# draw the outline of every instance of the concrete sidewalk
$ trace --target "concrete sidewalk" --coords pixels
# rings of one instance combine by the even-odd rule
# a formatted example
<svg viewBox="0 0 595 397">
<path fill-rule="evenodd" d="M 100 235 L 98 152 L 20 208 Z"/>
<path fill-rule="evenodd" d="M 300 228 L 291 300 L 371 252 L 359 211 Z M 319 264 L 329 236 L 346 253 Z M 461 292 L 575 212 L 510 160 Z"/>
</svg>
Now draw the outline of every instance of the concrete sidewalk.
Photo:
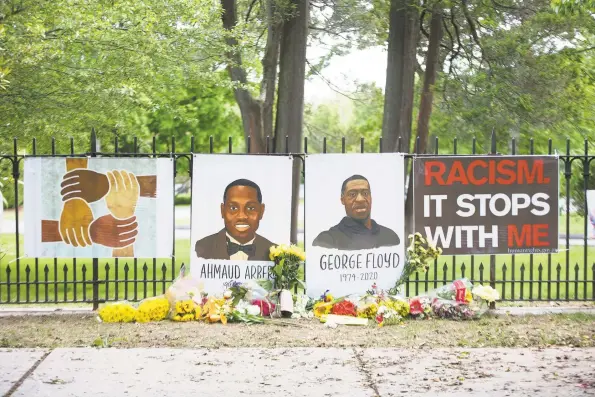
<svg viewBox="0 0 595 397">
<path fill-rule="evenodd" d="M 552 348 L 548 349 L 439 349 L 435 350 L 391 349 L 280 348 L 274 349 L 247 348 L 233 349 L 113 349 L 70 348 L 52 350 L 0 349 L 0 394 L 12 396 L 218 396 L 260 396 L 267 395 L 290 396 L 434 396 L 491 396 L 576 396 L 595 395 L 595 349 Z"/>
</svg>

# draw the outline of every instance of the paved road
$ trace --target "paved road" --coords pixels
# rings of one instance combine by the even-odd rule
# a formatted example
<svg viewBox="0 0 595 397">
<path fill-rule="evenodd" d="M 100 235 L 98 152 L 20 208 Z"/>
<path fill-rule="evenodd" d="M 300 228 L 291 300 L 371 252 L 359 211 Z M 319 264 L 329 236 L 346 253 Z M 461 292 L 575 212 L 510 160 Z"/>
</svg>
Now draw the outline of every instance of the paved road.
<svg viewBox="0 0 595 397">
<path fill-rule="evenodd" d="M 52 350 L 0 350 L 0 394 L 11 396 L 189 396 L 193 395 L 208 396 L 347 396 L 351 397 L 394 396 L 570 396 L 595 395 L 595 349 L 552 348 L 548 349 L 437 349 L 433 350 L 303 348 L 177 349 L 115 349 L 67 348 Z"/>
</svg>

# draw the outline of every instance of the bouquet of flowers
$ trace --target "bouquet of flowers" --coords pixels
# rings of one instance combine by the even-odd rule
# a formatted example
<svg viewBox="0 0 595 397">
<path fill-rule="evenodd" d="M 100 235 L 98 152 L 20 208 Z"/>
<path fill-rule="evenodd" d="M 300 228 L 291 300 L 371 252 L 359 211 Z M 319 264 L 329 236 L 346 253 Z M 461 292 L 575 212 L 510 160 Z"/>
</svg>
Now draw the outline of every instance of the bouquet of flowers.
<svg viewBox="0 0 595 397">
<path fill-rule="evenodd" d="M 481 315 L 475 306 L 460 302 L 438 298 L 434 298 L 432 301 L 432 311 L 436 317 L 445 319 L 466 320 L 477 318 Z"/>
<path fill-rule="evenodd" d="M 148 298 L 141 301 L 137 309 L 135 318 L 136 322 L 142 323 L 146 322 L 159 321 L 166 319 L 170 311 L 170 304 L 168 299 L 163 296 L 158 296 L 156 297 Z"/>
<path fill-rule="evenodd" d="M 308 307 L 312 300 L 307 295 L 303 294 L 297 294 L 295 297 L 294 310 L 294 314 L 293 312 L 292 318 L 311 318 L 314 316 L 312 310 L 308 311 Z"/>
<path fill-rule="evenodd" d="M 426 296 L 420 296 L 418 297 L 414 297 L 409 300 L 410 310 L 410 314 L 413 318 L 418 319 L 427 319 L 432 317 L 432 299 Z"/>
<path fill-rule="evenodd" d="M 201 306 L 191 299 L 187 299 L 183 300 L 177 300 L 171 314 L 171 318 L 173 321 L 184 322 L 197 320 L 200 318 L 202 310 L 201 311 Z"/>
<path fill-rule="evenodd" d="M 497 291 L 488 286 L 474 286 L 467 278 L 461 278 L 456 280 L 451 283 L 430 291 L 426 295 L 415 297 L 410 299 L 410 312 L 413 317 L 418 318 L 429 318 L 433 316 L 440 318 L 460 320 L 465 320 L 479 318 L 487 311 L 487 302 L 492 302 L 500 298 Z"/>
<path fill-rule="evenodd" d="M 410 236 L 409 234 L 410 244 L 406 252 L 406 258 L 404 268 L 402 273 L 395 285 L 389 292 L 393 295 L 397 295 L 400 291 L 401 286 L 409 280 L 410 275 L 416 272 L 426 272 L 430 262 L 438 258 L 442 253 L 442 249 L 431 244 L 418 232 Z"/>
<path fill-rule="evenodd" d="M 477 285 L 472 289 L 472 294 L 482 300 L 489 303 L 494 302 L 500 299 L 498 291 L 489 286 Z"/>
<path fill-rule="evenodd" d="M 126 301 L 117 302 L 105 305 L 98 310 L 98 315 L 100 320 L 104 322 L 114 323 L 119 322 L 127 323 L 134 322 L 137 314 L 137 309 L 130 304 L 130 303 Z"/>
<path fill-rule="evenodd" d="M 387 296 L 378 302 L 378 307 L 375 320 L 379 326 L 390 325 L 395 325 L 401 323 L 403 318 L 405 318 L 409 315 L 410 309 L 408 301 L 399 298 Z"/>
<path fill-rule="evenodd" d="M 450 284 L 445 285 L 438 288 L 432 291 L 431 295 L 442 299 L 447 300 L 455 301 L 461 303 L 468 303 L 472 302 L 473 298 L 472 293 L 473 284 L 466 278 L 462 278 L 454 281 Z"/>
<path fill-rule="evenodd" d="M 314 302 L 312 308 L 314 317 L 321 318 L 322 316 L 330 314 L 334 304 L 343 300 L 341 299 L 335 300 L 333 296 L 329 292 L 327 289 L 324 294 L 321 295 L 319 299 Z"/>
<path fill-rule="evenodd" d="M 198 320 L 201 315 L 204 292 L 203 283 L 199 280 L 186 273 L 185 266 L 181 267 L 179 275 L 169 287 L 164 296 L 168 301 L 170 305 L 170 318 L 175 321 L 179 321 L 183 322 L 188 321 Z"/>
<path fill-rule="evenodd" d="M 305 290 L 305 285 L 299 278 L 299 269 L 301 265 L 305 260 L 305 252 L 296 245 L 290 245 L 282 244 L 270 247 L 269 258 L 276 263 L 272 270 L 274 277 L 275 283 L 274 287 L 278 290 L 292 290 L 297 285 L 298 285 Z"/>
<path fill-rule="evenodd" d="M 266 317 L 272 315 L 275 309 L 275 305 L 269 298 L 269 292 L 272 287 L 272 283 L 268 280 L 264 281 L 258 281 L 250 280 L 243 283 L 235 282 L 228 288 L 231 293 L 232 305 L 237 308 L 239 304 L 240 310 L 239 309 L 240 314 L 245 307 L 252 306 L 245 314 L 252 313 Z M 255 313 L 258 307 L 258 313 Z"/>
<path fill-rule="evenodd" d="M 210 297 L 211 298 L 207 298 L 202 307 L 202 311 L 197 319 L 204 320 L 209 323 L 213 323 L 220 322 L 223 324 L 227 324 L 228 316 L 232 312 L 231 303 L 230 299 Z M 229 294 L 229 298 L 231 298 L 231 294 Z"/>
</svg>

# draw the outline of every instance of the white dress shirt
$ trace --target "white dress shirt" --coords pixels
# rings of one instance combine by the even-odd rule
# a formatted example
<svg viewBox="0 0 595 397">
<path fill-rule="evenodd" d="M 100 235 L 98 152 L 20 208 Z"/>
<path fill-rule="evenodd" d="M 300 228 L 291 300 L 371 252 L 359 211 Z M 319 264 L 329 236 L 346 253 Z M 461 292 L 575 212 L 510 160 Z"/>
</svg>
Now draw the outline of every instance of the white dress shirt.
<svg viewBox="0 0 595 397">
<path fill-rule="evenodd" d="M 231 260 L 248 260 L 248 254 L 242 251 L 238 251 L 238 252 L 231 256 L 230 257 Z M 253 244 L 255 239 L 253 239 L 250 241 L 244 244 L 240 243 L 227 233 L 226 234 L 230 241 L 241 246 L 243 246 Z"/>
</svg>

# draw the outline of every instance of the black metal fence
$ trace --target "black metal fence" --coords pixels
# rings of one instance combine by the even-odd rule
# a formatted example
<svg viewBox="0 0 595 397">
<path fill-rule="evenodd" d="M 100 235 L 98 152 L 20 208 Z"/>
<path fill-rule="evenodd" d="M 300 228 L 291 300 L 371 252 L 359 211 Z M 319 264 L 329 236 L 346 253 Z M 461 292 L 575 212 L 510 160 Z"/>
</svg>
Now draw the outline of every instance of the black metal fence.
<svg viewBox="0 0 595 397">
<path fill-rule="evenodd" d="M 559 155 L 562 191 L 560 217 L 564 225 L 560 238 L 561 253 L 493 256 L 451 256 L 438 258 L 427 272 L 414 274 L 406 286 L 406 295 L 414 296 L 448 283 L 457 278 L 468 277 L 472 282 L 488 283 L 499 290 L 503 301 L 529 300 L 534 301 L 555 300 L 578 301 L 595 300 L 595 239 L 590 239 L 586 198 L 591 176 L 591 163 L 595 160 L 595 156 L 589 154 L 589 143 L 585 140 L 581 153 L 571 155 L 571 141 L 566 141 L 564 153 Z M 190 253 L 190 240 L 176 239 L 176 228 L 174 228 L 172 259 L 149 258 L 121 259 L 96 259 L 21 258 L 22 237 L 19 230 L 19 211 L 14 211 L 14 233 L 0 235 L 0 250 L 4 252 L 0 262 L 0 304 L 89 303 L 95 308 L 101 302 L 125 300 L 135 301 L 164 293 L 188 259 L 183 256 Z M 67 157 L 72 156 L 111 157 L 170 157 L 174 159 L 174 176 L 178 176 L 178 169 L 186 168 L 187 176 L 192 180 L 192 155 L 195 151 L 195 139 L 191 136 L 189 153 L 176 153 L 176 142 L 172 139 L 167 152 L 158 152 L 155 137 L 150 152 L 140 152 L 136 137 L 131 144 L 132 151 L 119 149 L 118 138 L 113 143 L 113 151 L 98 152 L 95 134 L 91 133 L 90 152 L 76 153 L 72 138 L 69 153 L 57 153 L 55 141 L 52 137 L 50 153 L 38 153 L 36 140 L 31 141 L 31 156 Z M 19 188 L 22 176 L 22 160 L 28 155 L 20 154 L 18 142 L 14 138 L 13 153 L 0 155 L 0 164 L 8 162 L 11 168 L 14 207 L 19 207 Z M 451 155 L 498 153 L 496 139 L 493 134 L 488 141 L 489 150 L 481 150 L 475 138 L 463 145 L 454 138 Z M 319 140 L 310 139 L 310 145 L 321 152 L 339 151 L 338 139 L 331 141 L 324 138 Z M 354 142 L 340 138 L 340 151 L 345 153 L 349 147 L 363 153 L 365 148 L 364 138 Z M 509 154 L 543 154 L 535 152 L 533 139 L 529 141 L 529 147 L 522 153 L 513 138 L 506 146 Z M 266 138 L 266 153 L 271 153 L 275 141 Z M 549 139 L 545 153 L 554 154 L 553 142 Z M 434 154 L 438 154 L 439 142 L 436 137 L 432 143 Z M 214 143 L 211 136 L 208 141 L 208 153 L 213 153 Z M 233 154 L 232 141 L 230 137 L 225 151 Z M 373 151 L 382 152 L 383 146 L 381 138 Z M 304 154 L 308 153 L 308 137 L 304 141 Z M 579 216 L 570 210 L 578 205 Z M 180 166 L 185 161 L 188 168 Z M 402 146 L 400 138 L 396 145 Z M 182 253 L 176 257 L 176 250 Z"/>
</svg>

